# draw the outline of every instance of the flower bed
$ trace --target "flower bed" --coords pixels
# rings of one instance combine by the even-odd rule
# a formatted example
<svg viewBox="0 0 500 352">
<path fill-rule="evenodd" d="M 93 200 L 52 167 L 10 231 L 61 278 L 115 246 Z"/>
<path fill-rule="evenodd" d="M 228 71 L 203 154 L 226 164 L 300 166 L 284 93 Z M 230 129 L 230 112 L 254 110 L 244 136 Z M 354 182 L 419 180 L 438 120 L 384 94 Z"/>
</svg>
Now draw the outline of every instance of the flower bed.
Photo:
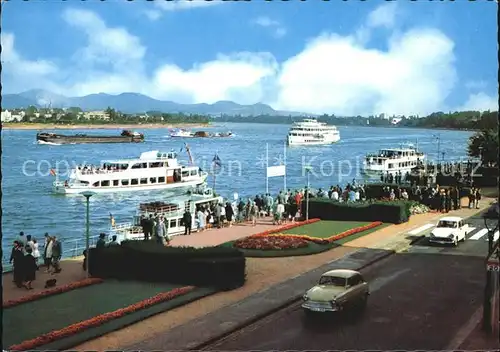
<svg viewBox="0 0 500 352">
<path fill-rule="evenodd" d="M 234 247 L 242 249 L 274 250 L 296 249 L 306 247 L 308 246 L 308 240 L 300 237 L 295 237 L 283 235 L 269 235 L 265 236 L 259 236 L 255 237 L 251 236 L 235 241 L 233 245 Z"/>
<path fill-rule="evenodd" d="M 338 234 L 333 235 L 327 238 L 321 238 L 305 235 L 283 234 L 272 234 L 260 233 L 235 241 L 233 246 L 237 248 L 246 249 L 273 250 L 284 249 L 292 249 L 306 247 L 308 241 L 320 244 L 328 244 L 354 234 L 359 233 L 374 228 L 383 224 L 382 222 L 378 221 L 364 226 L 353 228 Z"/>
<path fill-rule="evenodd" d="M 256 236 L 266 236 L 272 234 L 278 233 L 289 230 L 290 229 L 321 221 L 322 220 L 318 218 L 314 218 L 304 221 L 300 222 L 296 222 L 290 223 L 286 225 L 277 227 L 251 236 L 251 237 Z"/>
<path fill-rule="evenodd" d="M 53 295 L 62 293 L 70 291 L 76 289 L 96 284 L 102 283 L 104 281 L 99 278 L 90 278 L 78 281 L 65 285 L 42 291 L 38 293 L 31 295 L 22 297 L 18 299 L 10 300 L 3 303 L 3 308 L 9 308 L 20 304 L 29 302 Z"/>
<path fill-rule="evenodd" d="M 87 320 L 73 324 L 62 329 L 50 332 L 51 333 L 44 334 L 34 339 L 25 341 L 19 344 L 10 346 L 7 350 L 16 351 L 23 351 L 35 349 L 57 340 L 76 334 L 90 328 L 98 326 L 115 319 L 122 317 L 126 315 L 175 298 L 188 293 L 192 291 L 196 287 L 190 286 L 177 288 L 168 292 L 158 294 L 148 299 L 136 303 L 121 309 L 99 315 Z"/>
</svg>

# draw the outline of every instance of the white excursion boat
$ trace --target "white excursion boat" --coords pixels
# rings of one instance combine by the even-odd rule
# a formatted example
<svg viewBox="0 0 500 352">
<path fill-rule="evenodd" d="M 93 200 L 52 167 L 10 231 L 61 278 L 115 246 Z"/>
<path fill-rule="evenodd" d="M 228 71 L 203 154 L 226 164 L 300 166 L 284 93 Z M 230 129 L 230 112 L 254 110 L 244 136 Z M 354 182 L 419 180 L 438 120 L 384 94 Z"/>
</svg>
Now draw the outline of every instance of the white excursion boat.
<svg viewBox="0 0 500 352">
<path fill-rule="evenodd" d="M 187 138 L 192 138 L 194 137 L 194 133 L 193 132 L 182 129 L 178 129 L 180 130 L 172 130 L 170 136 L 170 137 Z"/>
<path fill-rule="evenodd" d="M 199 167 L 194 165 L 188 147 L 186 146 L 191 165 L 186 166 L 179 163 L 175 152 L 148 151 L 141 154 L 139 159 L 116 160 L 105 162 L 100 166 L 79 166 L 71 170 L 69 178 L 63 182 L 56 179 L 53 185 L 54 192 L 62 194 L 77 194 L 86 191 L 97 193 L 105 193 L 125 191 L 168 190 L 196 187 L 204 183 L 209 174 L 202 171 Z"/>
<path fill-rule="evenodd" d="M 384 174 L 388 173 L 393 174 L 400 172 L 404 174 L 411 171 L 415 167 L 422 164 L 425 159 L 425 154 L 419 151 L 413 144 L 402 144 L 400 148 L 394 148 L 382 149 L 376 154 L 367 154 L 363 163 L 361 172 L 367 174 Z"/>
<path fill-rule="evenodd" d="M 332 144 L 338 142 L 340 139 L 340 135 L 338 130 L 335 126 L 320 122 L 315 119 L 308 118 L 302 121 L 294 123 L 288 133 L 287 142 L 289 146 L 298 145 L 319 145 Z"/>
<path fill-rule="evenodd" d="M 181 196 L 171 198 L 166 202 L 153 202 L 140 204 L 139 208 L 132 222 L 124 223 L 118 223 L 110 228 L 110 236 L 116 235 L 118 243 L 124 240 L 140 240 L 144 238 L 144 234 L 141 224 L 141 217 L 143 216 L 147 218 L 151 215 L 155 216 L 163 216 L 167 230 L 167 235 L 170 237 L 185 233 L 185 229 L 181 222 L 186 209 L 190 212 L 192 217 L 192 232 L 197 231 L 196 213 L 199 206 L 204 208 L 216 205 L 223 202 L 223 198 L 214 194 L 212 189 L 201 186 Z"/>
</svg>

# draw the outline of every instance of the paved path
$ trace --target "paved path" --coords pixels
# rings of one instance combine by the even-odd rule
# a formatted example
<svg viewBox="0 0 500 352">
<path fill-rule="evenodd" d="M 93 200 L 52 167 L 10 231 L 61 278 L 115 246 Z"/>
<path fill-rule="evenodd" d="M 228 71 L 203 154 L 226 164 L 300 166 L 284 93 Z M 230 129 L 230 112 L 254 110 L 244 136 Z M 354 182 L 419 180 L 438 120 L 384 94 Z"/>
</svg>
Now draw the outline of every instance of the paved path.
<svg viewBox="0 0 500 352">
<path fill-rule="evenodd" d="M 13 278 L 12 273 L 6 273 L 2 275 L 3 285 L 2 289 L 3 293 L 3 302 L 14 299 L 18 299 L 24 296 L 30 295 L 44 290 L 44 285 L 47 279 L 57 278 L 57 286 L 65 285 L 86 278 L 86 272 L 82 269 L 83 256 L 62 260 L 61 263 L 62 272 L 54 275 L 45 272 L 45 268 L 41 267 L 37 274 L 37 278 L 32 285 L 34 289 L 29 291 L 23 288 L 19 288 L 12 282 Z M 188 246 L 201 247 L 217 245 L 222 243 L 265 231 L 276 226 L 272 224 L 272 218 L 260 218 L 256 226 L 252 226 L 251 223 L 238 224 L 233 226 L 220 229 L 211 229 L 198 233 L 193 233 L 189 236 L 175 236 L 171 242 L 171 246 Z"/>
<path fill-rule="evenodd" d="M 368 307 L 363 316 L 339 315 L 328 321 L 317 324 L 306 324 L 299 303 L 253 325 L 208 348 L 210 350 L 364 350 L 415 350 L 419 349 L 430 350 L 445 349 L 454 335 L 480 306 L 483 283 L 484 263 L 482 258 L 475 256 L 419 253 L 406 253 L 395 255 L 364 272 L 365 277 L 370 283 L 372 293 Z"/>
</svg>

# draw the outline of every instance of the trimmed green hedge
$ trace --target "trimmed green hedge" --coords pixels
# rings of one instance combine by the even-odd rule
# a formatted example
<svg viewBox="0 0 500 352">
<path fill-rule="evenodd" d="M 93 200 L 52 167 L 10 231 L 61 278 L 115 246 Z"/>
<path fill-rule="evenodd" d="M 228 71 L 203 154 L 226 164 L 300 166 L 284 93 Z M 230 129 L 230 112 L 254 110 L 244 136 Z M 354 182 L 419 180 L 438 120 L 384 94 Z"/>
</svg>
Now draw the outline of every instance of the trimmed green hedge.
<svg viewBox="0 0 500 352">
<path fill-rule="evenodd" d="M 230 290 L 244 285 L 246 264 L 244 254 L 236 248 L 210 247 L 204 248 L 182 247 L 165 247 L 151 241 L 124 241 L 121 246 L 109 247 L 98 249 L 94 248 L 90 250 L 90 274 L 95 277 L 154 282 L 164 282 L 205 287 L 211 287 L 221 290 Z"/>
<path fill-rule="evenodd" d="M 314 198 L 309 201 L 309 218 L 319 218 L 323 220 L 358 221 L 380 221 L 386 223 L 393 223 L 397 224 L 407 222 L 411 214 L 410 209 L 414 202 L 410 201 L 383 201 L 348 203 L 340 203 L 324 198 Z M 302 214 L 305 214 L 306 202 L 302 202 Z"/>
</svg>

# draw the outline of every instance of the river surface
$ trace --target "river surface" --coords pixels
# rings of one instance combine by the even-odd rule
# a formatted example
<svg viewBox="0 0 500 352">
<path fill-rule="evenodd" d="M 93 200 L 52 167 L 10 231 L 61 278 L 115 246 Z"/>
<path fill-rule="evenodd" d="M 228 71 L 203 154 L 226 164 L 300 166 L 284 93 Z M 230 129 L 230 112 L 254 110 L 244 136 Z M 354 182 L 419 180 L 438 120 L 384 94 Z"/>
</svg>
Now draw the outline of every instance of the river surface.
<svg viewBox="0 0 500 352">
<path fill-rule="evenodd" d="M 141 152 L 152 150 L 168 151 L 176 150 L 181 161 L 188 162 L 187 154 L 179 149 L 188 141 L 195 162 L 204 170 L 210 171 L 215 153 L 219 155 L 223 167 L 216 172 L 215 186 L 216 192 L 231 199 L 236 191 L 241 197 L 252 196 L 266 191 L 266 154 L 268 149 L 269 167 L 286 161 L 287 172 L 286 185 L 292 189 L 306 186 L 305 166 L 311 165 L 310 180 L 311 186 L 316 188 L 339 184 L 344 185 L 354 178 L 361 179 L 359 169 L 365 154 L 386 147 L 397 147 L 406 142 L 417 143 L 420 150 L 427 154 L 428 159 L 437 159 L 438 139 L 434 136 L 439 135 L 440 158 L 455 160 L 466 157 L 467 140 L 473 132 L 423 129 L 339 126 L 341 141 L 334 145 L 284 148 L 284 141 L 290 125 L 260 124 L 234 124 L 228 123 L 220 126 L 215 125 L 205 130 L 225 132 L 229 130 L 235 134 L 232 138 L 194 139 L 169 138 L 169 128 L 136 130 L 145 134 L 145 143 L 133 144 L 38 145 L 35 141 L 36 130 L 2 130 L 2 248 L 7 259 L 13 238 L 21 231 L 32 235 L 42 242 L 45 231 L 54 234 L 64 241 L 75 238 L 83 238 L 85 231 L 85 197 L 77 195 L 68 196 L 52 194 L 52 183 L 56 178 L 49 173 L 51 168 L 58 170 L 59 175 L 67 174 L 67 168 L 80 164 L 98 164 L 104 160 L 122 159 L 139 157 Z M 140 202 L 165 200 L 165 194 L 160 191 L 94 195 L 90 200 L 92 236 L 109 229 L 109 213 L 113 214 L 117 223 L 131 221 Z M 269 191 L 276 194 L 284 185 L 284 177 L 269 178 Z M 66 133 L 119 134 L 120 129 L 106 130 L 73 130 Z M 208 182 L 212 188 L 215 180 L 210 176 Z"/>
</svg>

